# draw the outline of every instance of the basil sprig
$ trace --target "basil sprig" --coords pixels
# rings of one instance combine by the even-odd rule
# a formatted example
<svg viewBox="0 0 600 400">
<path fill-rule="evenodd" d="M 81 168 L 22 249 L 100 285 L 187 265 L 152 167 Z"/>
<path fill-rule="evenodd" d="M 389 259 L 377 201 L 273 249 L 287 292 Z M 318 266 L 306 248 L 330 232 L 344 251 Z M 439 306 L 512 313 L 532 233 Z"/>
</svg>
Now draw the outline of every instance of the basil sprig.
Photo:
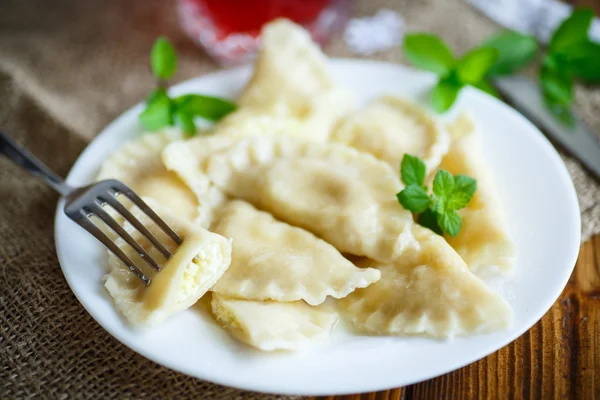
<svg viewBox="0 0 600 400">
<path fill-rule="evenodd" d="M 175 50 L 169 40 L 164 37 L 159 37 L 153 45 L 150 58 L 150 64 L 152 72 L 156 80 L 156 87 L 149 95 L 146 100 L 146 107 L 139 117 L 141 123 L 146 130 L 155 131 L 164 127 L 178 124 L 188 136 L 193 136 L 196 132 L 195 118 L 201 118 L 211 121 L 217 121 L 236 109 L 236 105 L 229 101 L 218 97 L 196 94 L 187 94 L 173 98 L 168 95 L 166 88 L 167 82 L 175 73 L 177 66 L 177 56 Z"/>
<path fill-rule="evenodd" d="M 406 35 L 404 43 L 404 54 L 411 63 L 419 68 L 436 73 L 439 79 L 431 94 L 431 104 L 437 112 L 445 112 L 454 104 L 460 91 L 464 86 L 469 85 L 476 87 L 494 96 L 499 96 L 489 81 L 488 77 L 510 74 L 523 67 L 534 57 L 537 50 L 537 43 L 533 37 L 513 32 L 504 32 L 490 39 L 478 47 L 471 50 L 461 57 L 456 58 L 445 43 L 435 35 L 420 33 Z"/>
<path fill-rule="evenodd" d="M 570 110 L 574 97 L 573 88 L 576 79 L 587 83 L 600 83 L 600 44 L 591 41 L 587 35 L 593 18 L 593 12 L 588 9 L 576 9 L 568 18 L 563 21 L 553 34 L 539 70 L 539 80 L 545 103 L 553 114 L 566 124 L 571 125 L 574 120 Z"/>
</svg>

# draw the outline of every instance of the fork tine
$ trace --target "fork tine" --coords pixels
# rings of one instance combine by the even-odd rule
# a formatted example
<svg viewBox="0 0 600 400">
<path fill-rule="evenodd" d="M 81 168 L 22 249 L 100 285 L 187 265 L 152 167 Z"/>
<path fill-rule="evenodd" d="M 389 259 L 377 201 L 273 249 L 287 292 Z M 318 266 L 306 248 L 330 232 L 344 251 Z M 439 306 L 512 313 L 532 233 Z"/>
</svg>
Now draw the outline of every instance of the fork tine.
<svg viewBox="0 0 600 400">
<path fill-rule="evenodd" d="M 123 194 L 137 206 L 161 228 L 167 235 L 173 239 L 176 244 L 181 245 L 183 241 L 177 233 L 173 230 L 134 192 L 128 187 L 122 184 L 122 187 L 116 185 L 111 188 L 118 194 Z"/>
<path fill-rule="evenodd" d="M 100 199 L 108 204 L 116 211 L 120 214 L 154 245 L 157 249 L 167 260 L 171 258 L 172 255 L 156 237 L 133 215 L 112 193 L 105 197 L 99 197 Z"/>
<path fill-rule="evenodd" d="M 89 206 L 89 210 L 97 216 L 103 221 L 137 252 L 140 257 L 151 267 L 160 272 L 160 267 L 156 262 L 132 236 L 108 214 L 103 208 L 104 203 L 106 203 L 102 197 L 98 197 L 98 200 L 103 204 L 96 203 Z"/>
<path fill-rule="evenodd" d="M 77 217 L 71 216 L 73 220 L 93 235 L 101 242 L 116 256 L 127 266 L 129 270 L 142 280 L 143 283 L 147 286 L 151 283 L 150 279 L 144 274 L 114 242 L 108 238 L 108 236 L 90 220 L 88 215 L 90 214 L 89 210 L 82 209 Z"/>
</svg>

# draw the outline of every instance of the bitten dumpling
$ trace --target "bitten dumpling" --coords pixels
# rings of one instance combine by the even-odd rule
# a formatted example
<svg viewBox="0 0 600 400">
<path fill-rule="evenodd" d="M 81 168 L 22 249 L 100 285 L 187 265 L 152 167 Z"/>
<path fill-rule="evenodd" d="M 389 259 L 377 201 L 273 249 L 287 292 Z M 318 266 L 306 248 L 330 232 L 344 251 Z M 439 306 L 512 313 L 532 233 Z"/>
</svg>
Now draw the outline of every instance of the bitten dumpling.
<svg viewBox="0 0 600 400">
<path fill-rule="evenodd" d="M 197 201 L 194 195 L 178 177 L 175 173 L 167 171 L 161 162 L 160 154 L 169 143 L 181 139 L 181 131 L 174 129 L 167 129 L 161 132 L 151 133 L 145 133 L 135 140 L 129 142 L 112 154 L 103 164 L 96 180 L 115 179 L 120 180 L 134 190 L 138 195 L 154 199 L 179 217 L 188 220 L 193 220 L 197 214 Z"/>
<path fill-rule="evenodd" d="M 264 351 L 286 350 L 297 351 L 307 346 L 312 342 L 326 338 L 338 319 L 337 313 L 327 306 L 323 305 L 312 307 L 301 301 L 284 303 L 271 301 L 266 302 L 241 300 L 226 297 L 213 293 L 212 310 L 218 322 L 226 328 L 233 337 L 249 345 Z"/>
<path fill-rule="evenodd" d="M 109 263 L 110 271 L 105 277 L 105 286 L 114 300 L 117 307 L 133 325 L 155 325 L 170 316 L 191 306 L 209 290 L 226 271 L 231 261 L 231 244 L 230 240 L 180 219 L 169 213 L 166 209 L 150 199 L 144 199 L 182 238 L 183 242 L 179 247 L 157 226 L 139 210 L 133 209 L 132 213 L 162 242 L 173 255 L 168 261 L 152 246 L 150 242 L 129 224 L 124 225 L 127 232 L 138 242 L 161 267 L 161 271 L 157 273 L 145 264 L 132 247 L 121 239 L 115 240 L 122 251 L 137 265 L 142 267 L 144 272 L 151 280 L 151 284 L 147 287 L 113 254 L 109 252 Z"/>
<path fill-rule="evenodd" d="M 304 137 L 311 140 L 326 141 L 333 126 L 337 120 L 351 110 L 354 105 L 354 94 L 336 84 L 327 69 L 327 59 L 312 40 L 308 32 L 288 20 L 280 19 L 267 24 L 261 32 L 262 46 L 257 59 L 254 73 L 248 85 L 238 99 L 238 104 L 243 108 L 250 108 L 269 114 L 292 117 L 301 122 Z"/>
<path fill-rule="evenodd" d="M 477 182 L 477 190 L 473 198 L 466 208 L 459 212 L 463 219 L 461 230 L 456 237 L 447 236 L 446 239 L 450 244 L 466 262 L 470 269 L 478 274 L 486 275 L 497 270 L 505 273 L 511 271 L 514 265 L 515 253 L 515 247 L 509 235 L 504 211 L 492 172 L 484 159 L 481 137 L 475 125 L 469 117 L 463 115 L 458 119 L 453 130 L 457 138 L 439 167 L 455 175 L 462 174 L 475 178 Z"/>
<path fill-rule="evenodd" d="M 256 209 L 248 203 L 237 200 L 229 203 L 222 212 L 219 220 L 210 230 L 233 240 L 232 264 L 224 275 L 211 290 L 217 293 L 233 297 L 252 300 L 267 300 L 288 301 L 303 300 L 312 305 L 317 305 L 323 302 L 328 295 L 338 299 L 344 297 L 357 288 L 365 287 L 379 279 L 380 271 L 370 268 L 360 269 L 342 256 L 333 246 L 304 230 L 276 220 L 269 214 Z"/>
<path fill-rule="evenodd" d="M 310 231 L 333 245 L 341 252 L 364 256 L 383 261 L 390 261 L 406 247 L 414 244 L 409 228 L 412 223 L 412 215 L 398 204 L 395 195 L 402 188 L 399 178 L 389 166 L 369 155 L 339 144 L 325 144 L 280 137 L 265 136 L 243 140 L 228 148 L 214 154 L 206 160 L 206 172 L 214 184 L 233 197 L 248 201 L 259 208 L 270 212 L 279 219 Z"/>
<path fill-rule="evenodd" d="M 511 324 L 512 314 L 509 305 L 498 295 L 489 290 L 484 283 L 470 271 L 462 259 L 446 242 L 442 237 L 425 228 L 415 224 L 413 228 L 414 234 L 419 244 L 419 250 L 409 249 L 393 263 L 382 264 L 366 259 L 356 264 L 365 267 L 377 267 L 383 273 L 380 281 L 364 289 L 359 289 L 338 302 L 343 315 L 350 320 L 359 331 L 375 335 L 426 335 L 441 338 L 491 332 L 508 328 Z"/>
<path fill-rule="evenodd" d="M 399 170 L 402 158 L 405 154 L 409 154 L 420 157 L 425 163 L 428 171 L 435 171 L 449 147 L 450 139 L 447 130 L 422 108 L 398 97 L 384 96 L 367 105 L 362 109 L 343 120 L 333 132 L 331 137 L 332 141 L 343 143 L 369 153 L 386 162 L 395 170 Z"/>
</svg>

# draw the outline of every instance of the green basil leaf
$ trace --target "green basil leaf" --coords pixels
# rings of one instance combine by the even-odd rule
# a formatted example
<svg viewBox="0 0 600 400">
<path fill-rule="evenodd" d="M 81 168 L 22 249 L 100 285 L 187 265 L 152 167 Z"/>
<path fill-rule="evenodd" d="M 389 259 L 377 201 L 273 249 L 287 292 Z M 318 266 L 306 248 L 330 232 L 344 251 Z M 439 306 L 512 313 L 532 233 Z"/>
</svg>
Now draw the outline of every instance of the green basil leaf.
<svg viewBox="0 0 600 400">
<path fill-rule="evenodd" d="M 550 41 L 549 47 L 552 52 L 568 52 L 571 46 L 588 38 L 588 32 L 593 16 L 593 12 L 588 9 L 576 9 L 568 18 L 564 20 L 554 33 Z"/>
<path fill-rule="evenodd" d="M 470 177 L 463 175 L 455 175 L 454 178 L 454 190 L 448 201 L 446 205 L 447 209 L 455 210 L 459 210 L 467 206 L 472 199 L 476 191 L 477 187 L 477 181 Z"/>
<path fill-rule="evenodd" d="M 493 66 L 498 58 L 498 50 L 490 47 L 484 47 L 482 48 L 474 49 L 461 58 L 456 69 L 458 80 L 463 83 L 468 84 L 475 85 L 480 82 Z"/>
<path fill-rule="evenodd" d="M 600 83 L 600 44 L 586 40 L 570 47 L 568 53 L 563 53 L 561 59 L 565 63 L 565 67 L 569 69 L 574 75 L 586 82 L 591 83 Z"/>
<path fill-rule="evenodd" d="M 175 103 L 176 109 L 181 111 L 186 114 L 195 117 L 200 117 L 212 121 L 218 121 L 223 117 L 236 109 L 236 105 L 228 100 L 212 96 L 208 96 L 195 94 L 187 94 L 179 97 L 175 99 Z"/>
<path fill-rule="evenodd" d="M 575 119 L 568 106 L 557 102 L 547 92 L 543 91 L 544 102 L 551 113 L 561 122 L 566 126 L 572 128 L 575 123 Z"/>
<path fill-rule="evenodd" d="M 419 68 L 433 72 L 441 76 L 446 76 L 451 70 L 455 63 L 454 57 L 444 42 L 434 35 L 418 33 L 406 35 L 404 41 L 404 53 L 407 59 L 414 65 Z"/>
<path fill-rule="evenodd" d="M 443 234 L 442 230 L 437 222 L 437 216 L 435 212 L 430 209 L 427 209 L 422 213 L 418 215 L 417 222 L 421 225 L 430 229 L 439 235 Z"/>
<path fill-rule="evenodd" d="M 534 36 L 508 31 L 494 36 L 487 40 L 481 47 L 492 48 L 498 50 L 498 57 L 489 71 L 489 75 L 494 76 L 512 74 L 526 65 L 534 58 L 538 50 L 538 44 Z"/>
<path fill-rule="evenodd" d="M 397 194 L 397 198 L 400 203 L 405 209 L 410 211 L 414 213 L 420 213 L 424 211 L 428 208 L 430 199 L 428 195 L 422 187 L 414 184 L 409 185 Z"/>
<path fill-rule="evenodd" d="M 453 176 L 447 170 L 439 169 L 434 177 L 433 186 L 433 190 L 434 194 L 441 198 L 450 197 L 454 190 L 455 186 L 455 181 Z"/>
<path fill-rule="evenodd" d="M 154 76 L 162 80 L 166 80 L 172 77 L 176 70 L 177 58 L 175 50 L 169 40 L 165 37 L 161 36 L 155 42 L 151 51 L 151 66 Z"/>
<path fill-rule="evenodd" d="M 405 154 L 401 162 L 401 178 L 405 185 L 409 185 L 413 184 L 421 187 L 423 185 L 426 173 L 426 167 L 424 162 L 418 157 L 407 154 Z"/>
<path fill-rule="evenodd" d="M 551 64 L 546 64 L 542 66 L 540 73 L 540 83 L 545 97 L 552 99 L 552 103 L 568 106 L 573 100 L 573 79 L 565 71 L 557 68 L 553 69 L 546 66 Z"/>
<path fill-rule="evenodd" d="M 160 87 L 155 89 L 154 89 L 147 98 L 146 100 L 146 104 L 149 105 L 161 98 L 168 98 L 168 95 L 165 89 Z"/>
<path fill-rule="evenodd" d="M 152 101 L 140 115 L 139 118 L 142 125 L 146 130 L 154 131 L 166 126 L 173 125 L 173 109 L 171 101 L 167 95 L 155 97 Z"/>
<path fill-rule="evenodd" d="M 434 88 L 431 94 L 431 102 L 433 107 L 437 112 L 442 113 L 450 109 L 454 103 L 462 87 L 463 86 L 452 77 L 448 77 L 440 80 Z"/>
<path fill-rule="evenodd" d="M 498 92 L 495 88 L 488 80 L 484 79 L 474 86 L 479 89 L 494 97 L 498 98 L 502 98 Z"/>
<path fill-rule="evenodd" d="M 462 218 L 455 210 L 450 210 L 444 213 L 436 213 L 437 222 L 443 232 L 453 237 L 457 236 L 461 228 L 462 224 Z"/>
<path fill-rule="evenodd" d="M 181 127 L 186 136 L 191 137 L 196 135 L 197 129 L 194 121 L 194 117 L 186 113 L 181 110 L 176 110 L 175 115 L 176 121 Z"/>
</svg>

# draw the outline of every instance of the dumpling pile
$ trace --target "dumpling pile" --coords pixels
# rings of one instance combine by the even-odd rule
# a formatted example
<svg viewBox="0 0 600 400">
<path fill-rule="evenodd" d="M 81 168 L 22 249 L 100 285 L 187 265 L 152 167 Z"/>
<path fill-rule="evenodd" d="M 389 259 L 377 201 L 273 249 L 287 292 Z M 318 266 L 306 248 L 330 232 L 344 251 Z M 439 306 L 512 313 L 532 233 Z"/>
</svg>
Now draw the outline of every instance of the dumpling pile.
<svg viewBox="0 0 600 400">
<path fill-rule="evenodd" d="M 105 285 L 121 312 L 135 325 L 156 323 L 190 306 L 204 295 L 212 296 L 212 316 L 235 338 L 263 351 L 296 350 L 328 336 L 340 317 L 348 321 L 360 333 L 374 335 L 425 335 L 438 338 L 485 333 L 507 328 L 511 323 L 511 308 L 474 273 L 488 268 L 502 273 L 510 270 L 515 252 L 474 122 L 465 116 L 447 128 L 419 106 L 388 94 L 355 111 L 353 93 L 338 85 L 327 70 L 327 60 L 305 31 L 287 20 L 277 20 L 264 27 L 263 44 L 252 78 L 238 99 L 239 108 L 200 136 L 185 140 L 173 131 L 145 135 L 121 149 L 104 163 L 99 179 L 118 178 L 143 195 L 185 240 L 158 275 L 147 289 L 112 255 Z M 463 229 L 456 238 L 443 237 L 415 223 L 413 216 L 398 203 L 395 195 L 403 188 L 398 171 L 404 153 L 423 158 L 431 175 L 439 168 L 474 177 L 480 185 L 471 204 L 462 211 Z"/>
</svg>

